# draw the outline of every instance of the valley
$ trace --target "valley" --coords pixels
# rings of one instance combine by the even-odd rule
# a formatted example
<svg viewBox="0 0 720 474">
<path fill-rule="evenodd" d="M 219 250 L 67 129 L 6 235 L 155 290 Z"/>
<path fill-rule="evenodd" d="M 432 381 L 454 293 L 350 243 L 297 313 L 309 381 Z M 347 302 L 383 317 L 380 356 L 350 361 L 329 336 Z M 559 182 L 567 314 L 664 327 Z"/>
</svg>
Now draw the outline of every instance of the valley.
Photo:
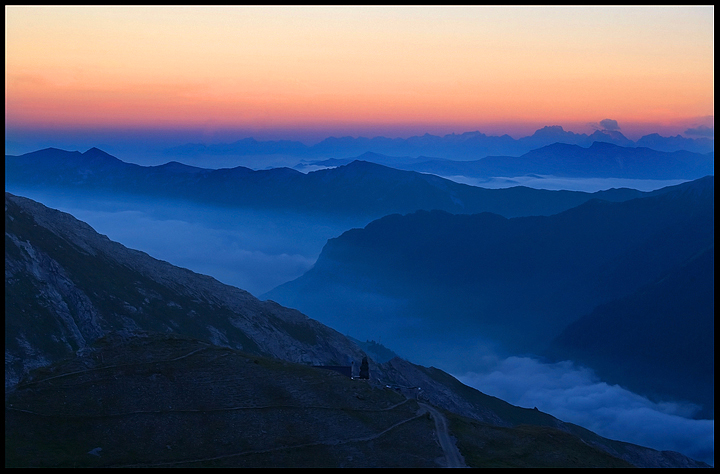
<svg viewBox="0 0 720 474">
<path fill-rule="evenodd" d="M 149 265 L 132 253 L 91 236 L 91 229 L 80 232 L 54 222 L 50 228 L 64 237 L 42 236 L 42 248 L 27 247 L 32 227 L 25 217 L 7 222 L 8 206 L 6 199 L 6 227 L 26 236 L 6 238 L 6 267 L 14 276 L 6 280 L 6 307 L 28 307 L 45 315 L 42 324 L 57 335 L 45 340 L 6 320 L 6 357 L 6 388 L 15 386 L 28 370 L 48 364 L 69 348 L 79 351 L 107 332 L 145 330 L 186 334 L 219 345 L 303 364 L 335 365 L 361 359 L 362 349 L 346 338 L 341 353 L 327 345 L 319 352 L 315 341 L 329 337 L 313 319 L 340 331 L 330 338 L 338 343 L 341 333 L 363 340 L 378 340 L 412 362 L 440 367 L 460 376 L 489 367 L 485 361 L 536 353 L 557 361 L 569 357 L 599 368 L 603 376 L 662 401 L 670 394 L 698 404 L 697 422 L 712 416 L 713 369 L 692 372 L 684 393 L 671 390 L 678 375 L 642 369 L 653 376 L 639 382 L 629 366 L 623 376 L 604 369 L 600 346 L 588 357 L 556 345 L 542 354 L 562 329 L 601 303 L 624 297 L 655 280 L 709 246 L 712 252 L 712 177 L 646 192 L 622 188 L 592 193 L 515 188 L 492 190 L 469 187 L 426 175 L 360 162 L 312 174 L 306 190 L 324 189 L 318 196 L 298 189 L 305 175 L 288 172 L 264 175 L 241 170 L 211 179 L 212 184 L 250 181 L 278 197 L 258 207 L 248 190 L 229 201 L 198 191 L 199 200 L 177 193 L 212 171 L 168 165 L 154 169 L 126 165 L 96 150 L 83 155 L 47 150 L 55 158 L 32 157 L 35 175 L 54 176 L 52 183 L 26 174 L 6 173 L 6 189 L 18 189 L 96 223 L 97 228 L 165 259 L 240 286 L 255 288 L 254 295 L 278 286 L 263 297 L 309 314 L 311 325 L 271 301 L 259 302 L 251 295 L 204 279 L 200 291 L 164 261 Z M 496 426 L 516 426 L 460 398 L 440 396 L 445 389 L 426 390 L 436 407 Z M 399 373 L 395 359 L 384 362 L 371 361 L 372 370 L 385 384 L 409 383 L 409 373 L 420 374 L 406 365 Z M 9 247 L 14 255 L 42 255 L 63 250 L 50 260 L 64 270 L 37 274 L 29 260 L 7 264 Z M 68 281 L 87 286 L 84 274 L 115 275 L 90 293 L 68 289 Z M 151 281 L 168 272 L 187 282 L 162 291 Z M 93 249 L 133 261 L 132 271 L 100 258 Z M 232 270 L 239 249 L 251 249 L 255 259 L 243 262 L 248 270 Z M 436 195 L 435 201 L 395 199 L 419 184 L 418 195 Z M 270 342 L 279 331 L 294 340 L 289 346 Z M 62 300 L 72 316 L 47 313 Z M 238 320 L 238 296 L 253 308 Z M 362 193 L 377 204 L 348 204 Z M 521 284 L 522 300 L 502 288 Z M 432 318 L 452 313 L 451 326 Z M 471 315 L 503 313 L 501 321 Z M 705 323 L 687 329 L 709 335 Z M 224 464 L 223 455 L 198 461 Z M 443 212 L 442 201 L 463 205 Z M 145 174 L 163 185 L 147 187 Z M 43 208 L 29 202 L 21 205 L 36 212 Z M 271 187 L 283 182 L 285 197 Z M 102 315 L 108 311 L 120 317 L 116 322 Z M 263 319 L 279 311 L 269 326 Z M 257 324 L 270 331 L 266 337 L 258 331 Z M 688 357 L 678 367 L 693 367 Z M 6 172 L 19 166 L 6 161 Z M 228 296 L 200 296 L 205 291 Z M 301 445 L 320 447 L 321 440 Z M 12 196 L 10 207 L 23 201 Z M 550 289 L 563 288 L 561 298 Z M 693 360 L 708 360 L 703 352 Z"/>
<path fill-rule="evenodd" d="M 714 5 L 164 5 L 5 5 L 5 468 L 714 468 Z"/>
</svg>

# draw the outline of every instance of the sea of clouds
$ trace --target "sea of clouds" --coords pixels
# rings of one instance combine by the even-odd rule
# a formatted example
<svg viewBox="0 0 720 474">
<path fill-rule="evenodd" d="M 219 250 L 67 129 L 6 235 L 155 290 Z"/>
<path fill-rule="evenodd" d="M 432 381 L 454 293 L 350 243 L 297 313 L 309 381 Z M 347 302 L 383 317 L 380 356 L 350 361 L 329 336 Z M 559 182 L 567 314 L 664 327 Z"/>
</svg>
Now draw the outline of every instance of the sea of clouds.
<svg viewBox="0 0 720 474">
<path fill-rule="evenodd" d="M 549 364 L 530 357 L 509 357 L 504 359 L 498 358 L 493 364 L 485 358 L 483 365 L 477 372 L 469 372 L 456 376 L 460 381 L 488 395 L 494 396 L 521 407 L 538 409 L 564 421 L 579 425 L 607 438 L 628 442 L 661 450 L 675 451 L 709 464 L 714 465 L 714 420 L 701 420 L 691 419 L 699 407 L 688 403 L 674 402 L 656 402 L 618 386 L 601 381 L 590 369 L 577 366 L 570 361 Z"/>
<path fill-rule="evenodd" d="M 212 276 L 224 283 L 244 289 L 258 296 L 283 283 L 299 277 L 312 267 L 327 239 L 335 237 L 350 228 L 365 225 L 360 223 L 334 221 L 287 214 L 270 215 L 251 211 L 220 209 L 169 202 L 151 201 L 124 202 L 87 200 L 77 196 L 59 196 L 21 190 L 6 189 L 13 193 L 34 199 L 50 207 L 64 211 L 89 224 L 97 231 L 128 247 L 143 251 L 154 257 L 194 271 Z M 714 465 L 714 420 L 697 420 L 692 418 L 698 407 L 678 402 L 655 402 L 616 385 L 611 385 L 599 380 L 591 370 L 576 366 L 570 361 L 549 364 L 532 357 L 513 357 L 499 356 L 485 344 L 484 349 L 472 355 L 458 353 L 451 359 L 467 361 L 461 371 L 445 365 L 442 360 L 415 362 L 434 365 L 454 373 L 461 382 L 520 407 L 537 408 L 562 420 L 580 425 L 605 437 L 659 449 L 675 451 Z M 403 356 L 402 347 L 389 347 Z"/>
<path fill-rule="evenodd" d="M 517 186 L 524 186 L 537 189 L 554 190 L 567 190 L 593 193 L 614 188 L 629 188 L 647 192 L 666 187 L 688 182 L 680 179 L 670 180 L 634 179 L 614 178 L 572 178 L 547 175 L 526 175 L 528 176 L 512 177 L 476 178 L 464 176 L 444 176 L 444 178 L 463 184 L 493 189 L 507 188 Z"/>
</svg>

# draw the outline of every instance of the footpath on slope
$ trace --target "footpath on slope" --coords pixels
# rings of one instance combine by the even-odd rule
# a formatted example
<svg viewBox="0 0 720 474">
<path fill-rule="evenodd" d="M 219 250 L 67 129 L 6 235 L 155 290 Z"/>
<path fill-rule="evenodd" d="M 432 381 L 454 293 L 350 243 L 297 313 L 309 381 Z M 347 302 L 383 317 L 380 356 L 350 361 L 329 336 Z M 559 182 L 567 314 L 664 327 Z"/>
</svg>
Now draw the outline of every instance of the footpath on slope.
<svg viewBox="0 0 720 474">
<path fill-rule="evenodd" d="M 390 411 L 414 399 L 422 409 L 414 416 L 396 423 L 378 433 L 368 436 L 342 440 L 329 440 L 293 445 L 283 446 L 262 450 L 253 450 L 199 459 L 192 459 L 151 464 L 139 464 L 114 467 L 156 467 L 187 464 L 253 454 L 258 454 L 289 449 L 321 445 L 335 445 L 356 442 L 367 442 L 378 438 L 399 426 L 424 416 L 426 411 L 431 415 L 434 421 L 439 444 L 445 456 L 446 467 L 469 467 L 465 464 L 464 459 L 450 435 L 446 418 L 435 408 L 416 399 L 418 394 L 403 392 L 404 400 L 391 406 L 371 411 Z M 299 408 L 334 409 L 329 407 L 316 407 L 281 405 L 229 407 L 214 410 L 210 409 L 159 410 L 137 411 L 96 415 L 71 415 L 67 418 L 101 418 L 145 414 L 156 414 L 219 411 L 252 410 L 272 408 Z M 159 361 L 135 362 L 123 364 L 114 364 L 61 374 L 30 382 L 27 384 L 37 384 L 64 377 L 115 368 L 155 363 Z M 206 346 L 174 358 L 160 360 L 164 362 L 176 361 L 187 358 L 202 351 L 206 350 L 211 346 Z M 50 416 L 57 417 L 57 414 L 45 414 L 27 410 L 15 408 L 11 405 L 5 409 L 41 416 Z M 352 411 L 367 411 L 362 409 L 356 409 Z"/>
<path fill-rule="evenodd" d="M 455 443 L 451 438 L 448 430 L 446 418 L 435 408 L 427 404 L 418 401 L 418 405 L 426 409 L 434 419 L 435 423 L 438 440 L 446 458 L 446 467 L 468 467 L 465 463 L 463 457 L 459 451 Z"/>
</svg>

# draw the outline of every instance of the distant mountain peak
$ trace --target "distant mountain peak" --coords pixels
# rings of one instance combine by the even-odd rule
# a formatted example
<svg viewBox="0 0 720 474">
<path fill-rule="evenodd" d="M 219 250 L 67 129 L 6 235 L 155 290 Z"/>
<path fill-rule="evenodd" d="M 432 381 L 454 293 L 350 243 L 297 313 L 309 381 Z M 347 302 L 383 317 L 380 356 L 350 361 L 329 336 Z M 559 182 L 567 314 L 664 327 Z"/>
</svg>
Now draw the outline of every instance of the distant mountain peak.
<svg viewBox="0 0 720 474">
<path fill-rule="evenodd" d="M 164 164 L 158 166 L 153 168 L 160 168 L 166 170 L 177 172 L 196 172 L 201 171 L 207 169 L 194 166 L 187 165 L 176 161 L 171 161 Z"/>
<path fill-rule="evenodd" d="M 568 132 L 564 130 L 562 126 L 558 125 L 553 125 L 551 126 L 546 126 L 542 128 L 537 130 L 533 133 L 532 137 L 560 136 L 565 135 L 573 132 Z"/>
<path fill-rule="evenodd" d="M 78 156 L 83 154 L 78 151 L 69 151 L 53 147 L 49 147 L 43 149 L 31 152 L 17 156 L 31 157 L 42 156 L 64 158 L 71 156 Z"/>
<path fill-rule="evenodd" d="M 379 168 L 384 166 L 373 162 L 361 159 L 358 156 L 358 158 L 343 166 L 345 167 L 352 168 Z M 364 157 L 369 154 L 365 154 Z"/>
<path fill-rule="evenodd" d="M 113 158 L 115 158 L 115 157 L 104 151 L 96 147 L 92 147 L 82 154 L 84 155 L 95 156 L 105 156 Z"/>
<path fill-rule="evenodd" d="M 98 158 L 118 162 L 122 162 L 119 159 L 100 149 L 96 147 L 92 147 L 82 154 L 83 157 L 88 158 Z"/>
</svg>

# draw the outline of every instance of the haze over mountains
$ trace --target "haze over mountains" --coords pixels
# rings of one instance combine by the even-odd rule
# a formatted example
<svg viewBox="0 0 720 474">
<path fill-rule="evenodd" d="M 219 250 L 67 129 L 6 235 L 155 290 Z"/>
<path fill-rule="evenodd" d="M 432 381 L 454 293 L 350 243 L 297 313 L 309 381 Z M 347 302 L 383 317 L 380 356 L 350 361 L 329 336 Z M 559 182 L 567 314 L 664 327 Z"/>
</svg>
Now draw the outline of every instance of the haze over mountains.
<svg viewBox="0 0 720 474">
<path fill-rule="evenodd" d="M 123 135 L 105 133 L 94 139 L 56 135 L 55 139 L 31 144 L 15 139 L 5 140 L 5 155 L 17 155 L 48 147 L 67 149 L 86 149 L 96 146 L 126 161 L 139 164 L 154 165 L 174 161 L 205 168 L 231 168 L 240 165 L 256 169 L 265 169 L 271 167 L 294 167 L 300 163 L 304 166 L 319 160 L 355 158 L 369 152 L 392 157 L 396 164 L 442 159 L 461 161 L 474 161 L 489 156 L 520 156 L 530 151 L 557 143 L 568 144 L 588 148 L 595 142 L 609 143 L 624 147 L 643 147 L 664 152 L 686 151 L 703 154 L 715 151 L 712 137 L 688 138 L 681 136 L 662 136 L 656 133 L 646 135 L 634 141 L 627 138 L 618 130 L 597 130 L 590 134 L 569 132 L 555 124 L 536 130 L 532 135 L 516 139 L 508 135 L 494 136 L 477 131 L 439 136 L 427 134 L 406 138 L 366 137 L 329 137 L 312 145 L 290 140 L 263 140 L 245 136 L 241 139 L 217 138 L 213 141 L 207 138 L 188 138 L 185 133 L 165 136 L 143 131 Z M 711 128 L 705 131 L 712 133 Z"/>
<path fill-rule="evenodd" d="M 714 462 L 714 6 L 689 5 L 561 7 L 313 5 L 94 6 L 6 6 L 5 190 L 6 194 L 6 467 L 297 467 L 567 467 L 705 467 Z"/>
<path fill-rule="evenodd" d="M 409 360 L 442 367 L 496 395 L 502 377 L 512 385 L 511 364 L 539 387 L 546 371 L 563 372 L 567 381 L 588 368 L 567 369 L 568 358 L 596 370 L 603 380 L 651 397 L 654 403 L 618 386 L 592 385 L 624 397 L 655 417 L 640 423 L 647 443 L 713 462 L 712 419 L 714 412 L 714 186 L 712 176 L 657 190 L 660 179 L 685 181 L 714 173 L 713 153 L 665 152 L 598 142 L 587 146 L 552 144 L 520 156 L 461 162 L 436 161 L 422 166 L 453 166 L 470 175 L 474 166 L 494 174 L 565 172 L 574 176 L 636 176 L 654 184 L 650 193 L 631 189 L 610 189 L 594 193 L 523 188 L 487 189 L 459 184 L 430 174 L 392 168 L 419 166 L 421 158 L 405 155 L 368 155 L 344 164 L 339 156 L 324 164 L 335 168 L 302 173 L 288 168 L 258 170 L 242 167 L 212 169 L 173 162 L 158 166 L 142 166 L 124 162 L 96 148 L 83 153 L 48 149 L 21 156 L 6 156 L 6 189 L 70 211 L 112 238 L 174 263 L 208 274 L 259 295 L 282 283 L 270 296 L 360 340 L 377 340 Z M 47 318 L 49 308 L 83 308 L 104 308 L 122 316 L 121 328 L 142 327 L 155 312 L 163 316 L 149 329 L 181 332 L 210 341 L 267 356 L 254 331 L 247 339 L 237 333 L 240 316 L 225 315 L 223 297 L 191 298 L 182 285 L 160 290 L 145 276 L 129 274 L 125 265 L 94 259 L 91 250 L 52 259 L 80 274 L 101 270 L 116 277 L 90 282 L 101 290 L 87 300 L 67 288 L 81 285 L 52 266 L 41 272 L 32 257 L 13 260 L 31 248 L 6 239 L 6 261 L 11 250 L 11 269 L 26 268 L 18 291 L 5 291 L 13 300 Z M 53 339 L 11 343 L 11 374 L 52 360 L 48 354 L 80 346 L 113 328 L 90 311 L 84 331 L 64 330 Z M 283 325 L 282 319 L 298 313 L 258 301 L 242 291 L 222 289 L 232 300 L 253 301 L 270 333 L 277 330 L 313 364 L 330 353 L 291 342 L 308 331 Z M 372 362 L 373 370 L 430 385 L 429 373 L 395 361 L 393 368 Z M 64 242 L 85 241 L 85 232 L 70 231 L 58 240 L 46 234 L 45 241 L 58 243 L 51 252 L 71 250 Z M 213 313 L 208 327 L 196 319 L 180 323 L 177 319 L 186 308 Z M 433 403 L 451 411 L 466 403 L 459 398 L 442 402 L 439 397 Z M 582 422 L 609 437 L 624 439 L 624 435 L 597 424 Z M 522 407 L 545 406 L 528 397 L 512 396 Z M 60 311 L 46 327 L 62 327 L 68 313 Z M 563 392 L 555 390 L 552 396 L 562 414 Z M 615 410 L 614 400 L 603 401 L 605 413 Z M 356 352 L 373 344 L 349 342 Z M 666 427 L 659 432 L 648 428 L 657 422 Z M 281 350 L 272 357 L 294 360 Z M 165 343 L 149 338 L 162 352 Z M 437 386 L 438 397 L 450 381 Z M 29 349 L 46 344 L 47 352 Z M 589 417 L 600 413 L 586 408 Z"/>
<path fill-rule="evenodd" d="M 681 150 L 673 152 L 661 152 L 648 148 L 640 147 L 636 148 L 624 147 L 604 142 L 594 142 L 590 147 L 557 143 L 527 152 L 519 157 L 501 156 L 488 156 L 482 159 L 469 161 L 405 159 L 367 153 L 357 158 L 380 163 L 402 169 L 417 171 L 441 176 L 473 178 L 516 177 L 528 175 L 542 175 L 567 178 L 608 178 L 645 180 L 694 179 L 714 173 L 714 152 L 700 154 Z M 336 166 L 345 164 L 351 160 L 334 159 L 322 161 L 310 162 L 311 166 Z"/>
<path fill-rule="evenodd" d="M 520 187 L 492 190 L 459 184 L 433 175 L 395 169 L 363 161 L 354 161 L 338 168 L 321 170 L 305 174 L 286 168 L 255 171 L 244 167 L 214 170 L 186 166 L 174 161 L 160 166 L 146 167 L 123 162 L 94 147 L 84 153 L 47 149 L 19 156 L 5 156 L 6 187 L 73 191 L 118 196 L 137 196 L 188 201 L 218 206 L 299 212 L 305 214 L 372 219 L 393 213 L 407 213 L 422 209 L 437 209 L 455 213 L 493 212 L 508 217 L 524 215 L 548 215 L 576 206 L 589 199 L 622 200 L 641 195 L 636 190 L 614 189 L 595 194 L 565 191 L 551 192 Z M 644 167 L 651 168 L 656 164 L 648 163 Z"/>
<path fill-rule="evenodd" d="M 677 453 L 661 452 L 608 439 L 535 410 L 517 408 L 464 386 L 440 370 L 416 366 L 396 358 L 383 365 L 373 365 L 373 382 L 354 381 L 307 365 L 330 364 L 364 355 L 353 342 L 297 312 L 259 301 L 243 291 L 154 259 L 111 241 L 69 215 L 45 207 L 33 201 L 6 193 L 6 466 L 344 466 L 438 466 L 450 462 L 445 448 L 438 449 L 434 436 L 454 436 L 460 443 L 460 463 L 475 466 L 703 466 Z M 411 391 L 423 387 L 422 402 L 383 385 L 395 384 Z M 449 415 L 450 425 L 436 435 L 440 420 Z M 42 365 L 21 383 L 17 378 Z M 190 332 L 201 340 L 181 335 Z M 433 405 L 446 410 L 444 416 Z"/>
<path fill-rule="evenodd" d="M 714 244 L 714 188 L 712 176 L 671 188 L 663 194 L 614 203 L 594 200 L 553 216 L 505 218 L 494 214 L 454 215 L 438 211 L 389 216 L 329 240 L 314 267 L 303 276 L 268 293 L 265 297 L 298 309 L 327 324 L 361 338 L 381 338 L 402 355 L 460 373 L 471 369 L 472 359 L 449 357 L 483 344 L 496 345 L 500 353 L 539 353 L 566 327 L 601 304 L 632 295 L 641 288 L 663 279 L 668 286 L 673 269 L 694 259 L 708 259 Z M 647 327 L 633 317 L 633 328 L 642 329 L 636 336 L 647 343 L 630 346 L 644 354 L 644 359 L 624 359 L 625 377 L 610 377 L 618 381 L 637 380 L 631 387 L 644 387 L 703 405 L 703 416 L 713 416 L 714 389 L 713 354 L 713 300 L 712 271 L 701 274 L 703 285 L 696 285 L 670 309 L 645 318 L 667 318 Z M 662 370 L 668 357 L 665 338 L 652 342 L 652 334 L 677 325 L 683 326 L 682 342 L 675 357 L 678 369 Z M 610 348 L 624 343 L 612 340 L 618 325 L 609 325 L 602 333 L 607 341 L 587 349 L 598 357 L 620 358 Z M 679 309 L 687 297 L 703 310 L 689 318 Z M 673 375 L 694 378 L 693 390 L 684 386 Z M 590 323 L 585 323 L 584 337 L 593 337 Z M 642 371 L 643 364 L 656 364 L 652 372 Z M 692 353 L 681 348 L 694 344 Z"/>
<path fill-rule="evenodd" d="M 514 139 L 508 135 L 490 136 L 478 131 L 446 135 L 441 137 L 429 134 L 407 138 L 388 138 L 380 136 L 372 138 L 330 137 L 314 145 L 308 146 L 296 141 L 259 141 L 249 138 L 226 144 L 189 144 L 168 148 L 163 152 L 168 156 L 192 159 L 203 156 L 207 157 L 228 155 L 243 156 L 282 156 L 314 160 L 330 158 L 352 158 L 368 152 L 401 157 L 430 157 L 462 161 L 479 159 L 489 156 L 520 156 L 532 150 L 556 143 L 571 144 L 586 148 L 597 142 L 611 143 L 623 147 L 645 147 L 664 152 L 683 150 L 699 153 L 706 153 L 714 151 L 714 140 L 707 138 L 664 137 L 657 134 L 646 135 L 634 142 L 616 130 L 597 130 L 589 135 L 566 131 L 560 126 L 546 126 L 538 130 L 530 136 Z"/>
<path fill-rule="evenodd" d="M 460 184 L 428 174 L 398 170 L 373 163 L 356 161 L 346 165 L 305 174 L 289 169 L 253 170 L 242 167 L 215 170 L 187 166 L 176 162 L 146 167 L 121 161 L 94 147 L 84 153 L 47 149 L 20 156 L 6 156 L 5 165 L 6 190 L 30 197 L 81 216 L 108 235 L 177 264 L 221 278 L 224 282 L 244 288 L 258 295 L 307 271 L 317 258 L 326 241 L 353 227 L 363 227 L 373 220 L 389 214 L 439 209 L 454 213 L 493 212 L 504 216 L 547 215 L 563 211 L 594 198 L 615 201 L 646 195 L 633 189 L 612 189 L 594 193 L 538 190 L 521 186 L 495 190 Z"/>
</svg>

